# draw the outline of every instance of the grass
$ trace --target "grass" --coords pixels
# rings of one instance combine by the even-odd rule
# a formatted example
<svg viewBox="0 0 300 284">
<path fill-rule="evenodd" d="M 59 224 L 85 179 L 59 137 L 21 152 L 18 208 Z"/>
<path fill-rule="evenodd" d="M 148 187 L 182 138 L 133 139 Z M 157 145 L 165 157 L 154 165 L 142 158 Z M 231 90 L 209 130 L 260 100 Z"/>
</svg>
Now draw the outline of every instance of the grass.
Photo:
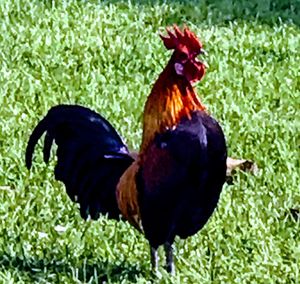
<svg viewBox="0 0 300 284">
<path fill-rule="evenodd" d="M 299 176 L 300 119 L 299 115 L 300 97 L 300 29 L 300 0 L 248 1 L 223 0 L 191 1 L 111 1 L 46 1 L 2 0 L 0 4 L 0 101 L 1 108 L 0 133 L 0 283 L 144 283 L 152 282 L 147 241 L 126 223 L 116 223 L 103 217 L 97 222 L 83 222 L 76 207 L 67 197 L 62 185 L 53 179 L 53 160 L 47 168 L 42 162 L 41 147 L 37 149 L 33 171 L 29 173 L 24 166 L 24 154 L 27 141 L 32 129 L 50 107 L 59 103 L 76 103 L 90 107 L 107 117 L 126 140 L 131 148 L 138 148 L 141 136 L 141 115 L 144 103 L 154 81 L 170 56 L 157 35 L 166 25 L 187 23 L 202 39 L 209 54 L 207 60 L 210 66 L 206 77 L 197 87 L 199 95 L 223 126 L 227 137 L 230 155 L 255 160 L 261 170 L 257 176 L 238 172 L 233 186 L 225 186 L 216 212 L 201 232 L 185 241 L 177 240 L 175 255 L 178 270 L 176 276 L 170 278 L 162 269 L 163 277 L 160 283 L 300 283 L 300 220 L 291 214 L 290 209 L 300 209 Z"/>
</svg>

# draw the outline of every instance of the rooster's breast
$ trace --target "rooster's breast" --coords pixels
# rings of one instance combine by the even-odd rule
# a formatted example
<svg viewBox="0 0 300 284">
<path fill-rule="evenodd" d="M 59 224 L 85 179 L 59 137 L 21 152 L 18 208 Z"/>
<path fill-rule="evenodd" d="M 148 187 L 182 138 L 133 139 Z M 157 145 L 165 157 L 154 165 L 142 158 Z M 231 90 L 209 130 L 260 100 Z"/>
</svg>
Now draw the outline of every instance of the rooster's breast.
<svg viewBox="0 0 300 284">
<path fill-rule="evenodd" d="M 172 242 L 177 234 L 183 238 L 195 234 L 207 221 L 217 204 L 222 187 L 225 181 L 226 169 L 226 145 L 224 136 L 221 128 L 217 122 L 205 112 L 198 111 L 193 113 L 191 119 L 183 118 L 174 130 L 167 130 L 163 133 L 157 134 L 143 155 L 143 161 L 137 176 L 137 184 L 139 195 L 139 204 L 143 228 L 146 236 L 153 246 L 159 246 L 167 241 Z"/>
</svg>

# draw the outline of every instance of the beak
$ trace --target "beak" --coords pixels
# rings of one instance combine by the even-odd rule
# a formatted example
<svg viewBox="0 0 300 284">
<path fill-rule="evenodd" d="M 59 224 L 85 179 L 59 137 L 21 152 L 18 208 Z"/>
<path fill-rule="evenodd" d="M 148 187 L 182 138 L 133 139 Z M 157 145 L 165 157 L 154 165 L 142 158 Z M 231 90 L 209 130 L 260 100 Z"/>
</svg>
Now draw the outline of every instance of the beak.
<svg viewBox="0 0 300 284">
<path fill-rule="evenodd" d="M 208 69 L 209 67 L 208 63 L 205 61 L 201 61 L 202 63 L 205 67 L 206 68 Z"/>
<path fill-rule="evenodd" d="M 208 53 L 206 52 L 207 51 L 201 48 L 200 53 L 200 55 L 204 55 L 204 57 L 208 56 Z M 209 66 L 207 62 L 203 60 L 201 60 L 201 63 L 206 67 L 204 68 L 209 68 Z"/>
<path fill-rule="evenodd" d="M 208 56 L 208 53 L 205 51 L 207 50 L 201 49 L 200 52 L 201 55 Z"/>
</svg>

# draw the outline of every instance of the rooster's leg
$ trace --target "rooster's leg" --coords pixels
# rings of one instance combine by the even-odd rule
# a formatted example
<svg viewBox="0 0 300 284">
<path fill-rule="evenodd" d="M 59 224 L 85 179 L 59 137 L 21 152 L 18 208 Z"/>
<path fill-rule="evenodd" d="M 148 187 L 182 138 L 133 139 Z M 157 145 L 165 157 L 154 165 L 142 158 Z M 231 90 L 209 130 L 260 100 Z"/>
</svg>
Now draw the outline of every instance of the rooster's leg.
<svg viewBox="0 0 300 284">
<path fill-rule="evenodd" d="M 156 249 L 152 247 L 150 248 L 151 260 L 152 270 L 156 275 L 158 271 L 158 260 L 159 262 L 158 256 L 157 249 Z"/>
<path fill-rule="evenodd" d="M 167 242 L 164 245 L 165 252 L 166 256 L 166 269 L 170 274 L 174 275 L 175 271 L 175 267 L 173 257 L 173 248 L 171 243 Z"/>
</svg>

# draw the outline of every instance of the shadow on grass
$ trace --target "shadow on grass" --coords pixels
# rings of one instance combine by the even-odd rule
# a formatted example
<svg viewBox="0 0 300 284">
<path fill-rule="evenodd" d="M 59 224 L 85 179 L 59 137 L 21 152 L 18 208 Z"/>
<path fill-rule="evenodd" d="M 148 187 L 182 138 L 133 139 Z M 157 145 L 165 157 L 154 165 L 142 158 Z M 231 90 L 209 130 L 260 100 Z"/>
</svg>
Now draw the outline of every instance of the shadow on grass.
<svg viewBox="0 0 300 284">
<path fill-rule="evenodd" d="M 37 259 L 32 257 L 26 258 L 18 256 L 11 256 L 7 254 L 2 254 L 0 257 L 0 269 L 4 269 L 6 271 L 16 271 L 20 274 L 26 275 L 27 278 L 33 281 L 49 280 L 57 282 L 61 282 L 61 278 L 78 280 L 85 283 L 89 282 L 93 279 L 93 283 L 100 283 L 113 281 L 117 281 L 121 279 L 125 279 L 128 281 L 135 281 L 138 276 L 144 277 L 143 268 L 125 261 L 119 264 L 104 262 L 90 263 L 89 260 L 73 263 L 66 260 L 61 260 L 53 259 L 49 261 L 49 259 Z"/>
<path fill-rule="evenodd" d="M 151 7 L 159 5 L 163 7 L 166 3 L 169 7 L 180 8 L 178 9 L 167 9 L 162 23 L 168 25 L 175 23 L 179 24 L 186 22 L 191 22 L 194 24 L 226 24 L 232 21 L 239 20 L 255 21 L 260 23 L 272 25 L 277 24 L 282 22 L 293 23 L 300 26 L 300 0 L 213 0 L 132 0 L 129 5 L 138 6 Z M 129 2 L 126 0 L 105 0 L 100 5 L 120 4 L 122 8 L 122 3 L 126 5 Z M 93 0 L 86 1 L 92 3 L 99 4 L 99 1 Z"/>
</svg>

